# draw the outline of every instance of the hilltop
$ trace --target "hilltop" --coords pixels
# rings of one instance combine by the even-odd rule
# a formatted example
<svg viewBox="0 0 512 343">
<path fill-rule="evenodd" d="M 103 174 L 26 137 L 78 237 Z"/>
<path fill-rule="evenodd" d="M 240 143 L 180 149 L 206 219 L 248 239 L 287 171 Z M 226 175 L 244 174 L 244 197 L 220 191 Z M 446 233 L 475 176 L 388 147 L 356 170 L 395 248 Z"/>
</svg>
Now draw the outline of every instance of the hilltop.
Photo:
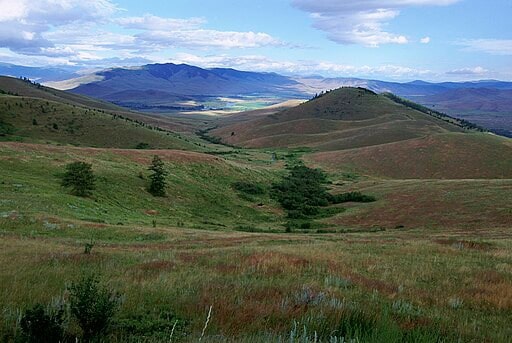
<svg viewBox="0 0 512 343">
<path fill-rule="evenodd" d="M 312 150 L 305 158 L 316 165 L 334 172 L 341 170 L 380 177 L 403 179 L 416 178 L 420 179 L 437 178 L 441 179 L 512 178 L 512 145 L 509 140 L 487 133 L 481 133 L 471 124 L 436 112 L 388 94 L 380 95 L 361 88 L 341 88 L 315 98 L 301 105 L 262 117 L 258 115 L 251 120 L 236 115 L 223 122 L 219 121 L 219 127 L 211 131 L 212 135 L 221 137 L 223 142 L 237 146 L 265 148 L 285 147 L 290 148 L 306 147 Z"/>
<path fill-rule="evenodd" d="M 224 126 L 212 131 L 212 134 L 222 137 L 224 142 L 231 144 L 250 147 L 309 147 L 321 150 L 335 150 L 355 148 L 392 142 L 425 136 L 431 134 L 454 132 L 463 132 L 462 128 L 454 124 L 428 115 L 397 103 L 387 97 L 362 88 L 347 88 L 338 89 L 313 99 L 301 105 L 265 117 Z"/>
</svg>

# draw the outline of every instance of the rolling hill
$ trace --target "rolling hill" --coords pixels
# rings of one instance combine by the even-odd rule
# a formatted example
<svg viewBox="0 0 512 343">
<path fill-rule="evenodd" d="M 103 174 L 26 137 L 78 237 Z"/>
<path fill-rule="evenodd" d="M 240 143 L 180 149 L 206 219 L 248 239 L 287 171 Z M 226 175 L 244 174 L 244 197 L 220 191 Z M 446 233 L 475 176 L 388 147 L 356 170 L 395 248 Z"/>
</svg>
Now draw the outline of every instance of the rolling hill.
<svg viewBox="0 0 512 343">
<path fill-rule="evenodd" d="M 238 123 L 226 125 L 212 131 L 212 134 L 223 138 L 226 143 L 250 147 L 309 147 L 321 150 L 336 150 L 362 147 L 421 137 L 432 134 L 463 131 L 460 127 L 396 103 L 386 97 L 361 88 L 340 88 L 327 94 L 290 109 L 250 121 L 242 121 Z"/>
<path fill-rule="evenodd" d="M 61 91 L 55 90 L 18 79 L 0 77 L 0 141 L 17 141 L 39 143 L 68 144 L 78 146 L 118 148 L 156 148 L 197 150 L 201 149 L 198 143 L 192 143 L 188 138 L 174 132 L 152 126 L 150 121 L 145 121 L 145 117 L 110 104 Z"/>
<path fill-rule="evenodd" d="M 510 219 L 512 195 L 510 140 L 489 134 L 466 132 L 455 119 L 436 117 L 396 102 L 391 97 L 356 88 L 339 89 L 293 108 L 276 107 L 208 121 L 199 115 L 186 118 L 193 128 L 217 122 L 221 127 L 206 134 L 221 135 L 225 142 L 268 147 L 264 149 L 248 149 L 209 144 L 192 135 L 182 136 L 149 128 L 147 123 L 127 120 L 124 113 L 85 106 L 89 99 L 74 95 L 75 102 L 26 82 L 19 85 L 19 95 L 0 94 L 0 126 L 4 135 L 0 144 L 0 281 L 0 306 L 5 310 L 0 317 L 0 337 L 10 342 L 22 337 L 19 324 L 31 309 L 68 306 L 69 286 L 101 270 L 100 282 L 124 299 L 103 341 L 201 341 L 277 342 L 288 341 L 347 341 L 331 334 L 354 324 L 366 328 L 362 341 L 431 342 L 506 342 L 510 335 L 512 299 Z M 273 185 L 286 175 L 285 165 L 296 165 L 299 161 L 326 170 L 331 195 L 356 191 L 376 197 L 376 202 L 335 204 L 288 231 L 290 220 L 275 198 Z M 91 163 L 97 187 L 89 197 L 74 196 L 60 185 L 66 164 L 76 161 Z M 150 173 L 147 169 L 153 155 L 160 155 L 167 171 L 167 197 L 154 197 L 147 190 Z M 80 328 L 70 324 L 69 340 L 80 341 Z M 137 119 L 170 121 L 126 111 Z M 152 149 L 128 149 L 140 142 L 150 143 Z M 304 146 L 310 149 L 287 149 Z"/>
<path fill-rule="evenodd" d="M 216 111 L 233 112 L 257 109 L 292 99 L 305 100 L 318 93 L 341 87 L 362 87 L 378 93 L 392 93 L 424 105 L 447 113 L 454 117 L 474 122 L 496 133 L 508 136 L 512 135 L 512 105 L 509 100 L 512 89 L 512 82 L 489 80 L 466 82 L 452 82 L 432 83 L 419 80 L 405 83 L 346 77 L 328 78 L 320 76 L 286 76 L 272 73 L 240 71 L 228 68 L 218 68 L 206 69 L 190 65 L 169 63 L 165 64 L 151 64 L 138 67 L 114 68 L 87 74 L 82 73 L 77 77 L 55 82 L 46 82 L 51 87 L 61 89 L 103 100 L 134 110 L 153 113 L 200 112 Z M 43 69 L 33 68 L 42 73 L 52 72 Z M 58 69 L 55 73 L 56 78 L 60 77 Z"/>
<path fill-rule="evenodd" d="M 258 116 L 251 120 L 241 117 L 238 122 L 235 115 L 210 133 L 222 138 L 223 142 L 237 146 L 267 148 L 284 147 L 291 148 L 308 147 L 314 152 L 305 156 L 306 161 L 334 172 L 352 172 L 379 177 L 402 179 L 457 179 L 512 178 L 512 143 L 508 139 L 464 129 L 465 124 L 449 117 L 437 118 L 429 110 L 417 111 L 414 104 L 406 106 L 394 101 L 392 96 L 379 95 L 361 88 L 340 88 L 296 107 L 262 117 Z"/>
<path fill-rule="evenodd" d="M 512 140 L 485 133 L 449 133 L 428 136 L 385 144 L 354 149 L 315 153 L 306 157 L 307 161 L 331 171 L 344 170 L 362 174 L 395 179 L 512 179 Z"/>
</svg>

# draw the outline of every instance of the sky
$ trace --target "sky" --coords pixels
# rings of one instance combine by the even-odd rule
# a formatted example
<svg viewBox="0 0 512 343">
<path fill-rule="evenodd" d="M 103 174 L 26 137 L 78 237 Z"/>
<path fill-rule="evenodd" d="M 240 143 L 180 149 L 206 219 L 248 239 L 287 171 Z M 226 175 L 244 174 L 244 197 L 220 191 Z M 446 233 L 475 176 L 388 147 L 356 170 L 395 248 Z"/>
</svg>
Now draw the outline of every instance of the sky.
<svg viewBox="0 0 512 343">
<path fill-rule="evenodd" d="M 356 77 L 386 80 L 407 81 L 419 79 L 431 81 L 453 81 L 495 79 L 512 81 L 512 0 L 189 0 L 0 0 L 0 62 L 31 66 L 54 66 L 90 70 L 123 66 L 136 66 L 151 63 L 184 63 L 205 67 L 228 67 L 243 70 L 274 72 L 290 75 L 322 75 L 326 77 Z"/>
</svg>

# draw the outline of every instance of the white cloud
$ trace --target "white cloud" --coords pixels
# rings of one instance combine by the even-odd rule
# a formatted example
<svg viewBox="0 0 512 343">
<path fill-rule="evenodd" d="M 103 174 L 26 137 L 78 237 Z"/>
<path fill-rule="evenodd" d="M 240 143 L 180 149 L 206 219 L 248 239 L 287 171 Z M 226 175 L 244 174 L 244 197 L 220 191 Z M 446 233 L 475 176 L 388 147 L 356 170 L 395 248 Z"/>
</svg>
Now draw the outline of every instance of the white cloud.
<svg viewBox="0 0 512 343">
<path fill-rule="evenodd" d="M 463 46 L 466 50 L 471 51 L 481 52 L 494 55 L 512 55 L 512 39 L 475 39 L 471 40 L 462 40 L 456 44 Z"/>
<path fill-rule="evenodd" d="M 198 56 L 193 54 L 181 53 L 176 55 L 173 61 L 179 63 L 183 63 L 197 65 L 205 68 L 226 67 L 230 67 L 238 69 L 256 71 L 270 71 L 284 73 L 305 75 L 320 74 L 327 76 L 342 76 L 353 77 L 354 75 L 363 76 L 375 76 L 400 79 L 423 76 L 433 74 L 428 70 L 416 69 L 402 66 L 392 65 L 366 66 L 358 66 L 336 63 L 328 61 L 313 61 L 309 60 L 295 61 L 281 61 L 258 55 L 230 56 L 226 55 L 204 56 Z"/>
<path fill-rule="evenodd" d="M 178 19 L 158 17 L 150 14 L 147 14 L 141 17 L 130 17 L 120 18 L 115 21 L 124 28 L 133 29 L 161 31 L 169 31 L 197 29 L 201 27 L 207 20 L 200 18 Z"/>
<path fill-rule="evenodd" d="M 141 32 L 135 34 L 136 42 L 137 46 L 153 49 L 162 49 L 172 47 L 185 47 L 193 49 L 219 48 L 223 49 L 238 48 L 252 48 L 266 46 L 283 46 L 286 44 L 266 33 L 258 32 L 221 31 L 201 28 L 207 22 L 201 18 L 179 19 L 166 18 L 150 15 L 139 17 L 120 18 L 116 22 L 125 28 L 140 30 Z"/>
<path fill-rule="evenodd" d="M 252 48 L 264 46 L 283 46 L 284 43 L 265 33 L 245 32 L 222 31 L 198 29 L 198 30 L 160 31 L 148 31 L 135 35 L 138 44 L 142 46 L 150 46 L 157 49 L 162 49 L 172 47 L 185 47 L 195 49 L 218 48 L 224 49 L 237 48 Z"/>
<path fill-rule="evenodd" d="M 26 0 L 0 0 L 0 6 L 2 10 L 0 16 L 0 47 L 5 47 L 20 53 L 30 55 L 46 55 L 50 56 L 71 54 L 70 50 L 65 47 L 56 47 L 54 43 L 43 35 L 56 27 L 73 23 L 83 23 L 104 21 L 117 10 L 116 6 L 108 0 L 40 0 L 36 1 Z"/>
<path fill-rule="evenodd" d="M 54 57 L 67 56 L 76 61 L 82 58 L 86 60 L 105 58 L 101 53 L 109 51 L 111 56 L 114 51 L 117 56 L 130 57 L 134 54 L 148 53 L 173 48 L 205 49 L 212 48 L 228 49 L 235 48 L 252 48 L 266 46 L 285 46 L 285 43 L 264 32 L 250 32 L 222 31 L 203 28 L 207 21 L 202 18 L 164 18 L 149 14 L 139 17 L 128 17 L 111 19 L 112 15 L 122 13 L 111 0 L 16 0 L 0 0 L 0 48 L 7 48 L 14 52 L 25 55 Z M 122 34 L 108 28 L 105 24 L 117 24 L 125 30 Z"/>
<path fill-rule="evenodd" d="M 294 6 L 304 11 L 309 12 L 312 19 L 314 27 L 327 33 L 329 39 L 335 42 L 343 44 L 359 44 L 371 47 L 376 47 L 382 44 L 405 44 L 409 41 L 406 35 L 387 32 L 385 29 L 385 25 L 400 14 L 400 9 L 412 6 L 443 6 L 452 4 L 461 0 L 342 0 L 318 0 L 314 1 L 306 0 L 292 0 Z"/>
<path fill-rule="evenodd" d="M 446 74 L 451 75 L 482 75 L 488 73 L 488 70 L 480 66 L 476 66 L 478 67 L 471 68 L 467 68 L 457 69 L 446 72 Z"/>
<path fill-rule="evenodd" d="M 425 44 L 429 44 L 431 42 L 431 38 L 427 36 L 427 37 L 422 38 L 420 39 L 420 43 Z"/>
</svg>

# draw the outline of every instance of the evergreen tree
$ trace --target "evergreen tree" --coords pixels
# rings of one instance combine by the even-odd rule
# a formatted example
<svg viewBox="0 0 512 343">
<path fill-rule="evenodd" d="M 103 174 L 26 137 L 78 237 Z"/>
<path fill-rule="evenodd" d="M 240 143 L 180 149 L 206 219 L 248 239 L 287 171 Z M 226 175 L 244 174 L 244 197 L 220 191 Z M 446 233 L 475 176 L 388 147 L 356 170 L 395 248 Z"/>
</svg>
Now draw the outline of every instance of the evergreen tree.
<svg viewBox="0 0 512 343">
<path fill-rule="evenodd" d="M 151 181 L 148 190 L 153 196 L 165 197 L 166 193 L 165 189 L 166 185 L 166 181 L 165 178 L 167 174 L 164 168 L 164 163 L 159 156 L 155 155 L 153 159 L 152 163 L 149 169 L 153 173 L 149 177 Z"/>
<path fill-rule="evenodd" d="M 84 162 L 74 162 L 66 165 L 66 172 L 63 177 L 62 184 L 65 187 L 70 187 L 72 194 L 83 197 L 91 194 L 91 191 L 95 189 L 95 177 L 92 170 L 92 165 Z"/>
</svg>

